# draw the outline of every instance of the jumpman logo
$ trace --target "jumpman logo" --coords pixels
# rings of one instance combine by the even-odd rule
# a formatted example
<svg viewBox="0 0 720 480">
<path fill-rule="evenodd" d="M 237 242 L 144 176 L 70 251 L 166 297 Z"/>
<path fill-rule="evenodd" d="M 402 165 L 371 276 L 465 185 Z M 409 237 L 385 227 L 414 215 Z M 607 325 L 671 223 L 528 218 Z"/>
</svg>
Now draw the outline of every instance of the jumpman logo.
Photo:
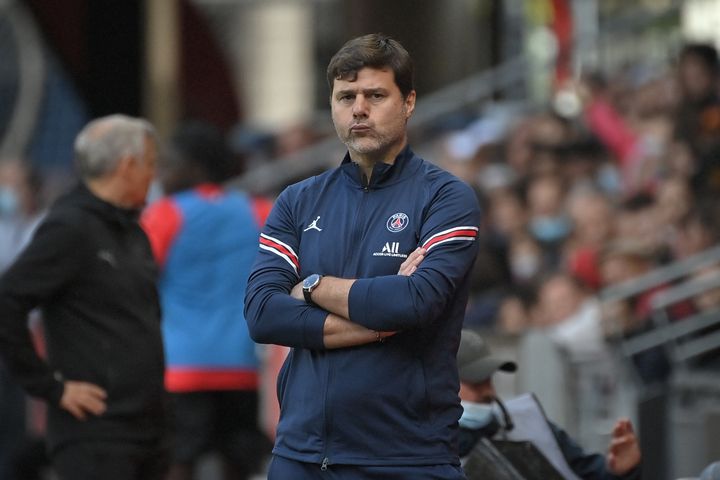
<svg viewBox="0 0 720 480">
<path fill-rule="evenodd" d="M 317 223 L 320 218 L 320 216 L 318 216 L 315 220 L 310 223 L 307 228 L 302 231 L 305 232 L 306 232 L 312 229 L 319 231 L 319 232 L 323 230 L 317 226 Z"/>
</svg>

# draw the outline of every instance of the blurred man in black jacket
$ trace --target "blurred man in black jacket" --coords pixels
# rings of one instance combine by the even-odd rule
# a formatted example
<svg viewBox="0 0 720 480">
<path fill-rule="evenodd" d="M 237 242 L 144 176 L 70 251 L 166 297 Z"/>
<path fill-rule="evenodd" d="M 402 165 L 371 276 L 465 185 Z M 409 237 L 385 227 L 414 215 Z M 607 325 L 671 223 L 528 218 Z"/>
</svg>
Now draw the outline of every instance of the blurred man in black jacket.
<svg viewBox="0 0 720 480">
<path fill-rule="evenodd" d="M 76 166 L 82 182 L 54 204 L 29 245 L 0 280 L 0 351 L 8 367 L 28 393 L 48 401 L 48 445 L 55 469 L 63 480 L 162 479 L 167 465 L 162 442 L 165 426 L 163 377 L 164 359 L 160 327 L 160 309 L 155 285 L 157 273 L 147 238 L 137 222 L 138 210 L 142 207 L 154 172 L 156 153 L 155 129 L 146 121 L 115 114 L 89 123 L 75 141 Z M 41 358 L 32 345 L 26 322 L 28 312 L 37 307 L 42 308 L 47 342 L 47 360 Z"/>
</svg>

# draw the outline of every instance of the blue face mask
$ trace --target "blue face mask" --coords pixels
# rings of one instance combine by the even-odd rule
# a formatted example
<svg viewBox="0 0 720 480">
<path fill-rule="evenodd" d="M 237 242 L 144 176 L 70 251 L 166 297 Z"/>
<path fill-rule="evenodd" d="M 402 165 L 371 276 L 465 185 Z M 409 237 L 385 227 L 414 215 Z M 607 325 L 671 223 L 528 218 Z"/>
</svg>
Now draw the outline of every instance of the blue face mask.
<svg viewBox="0 0 720 480">
<path fill-rule="evenodd" d="M 554 242 L 564 239 L 569 233 L 571 228 L 570 221 L 563 215 L 557 216 L 539 216 L 531 219 L 529 227 L 531 232 L 536 239 L 542 242 Z"/>
<path fill-rule="evenodd" d="M 492 404 L 488 404 L 465 401 L 461 401 L 463 412 L 458 424 L 463 428 L 474 430 L 482 429 L 490 425 L 494 422 L 497 422 L 497 418 Z"/>
<path fill-rule="evenodd" d="M 15 215 L 18 213 L 20 205 L 19 199 L 17 193 L 13 189 L 6 187 L 0 187 L 0 216 L 6 217 Z"/>
</svg>

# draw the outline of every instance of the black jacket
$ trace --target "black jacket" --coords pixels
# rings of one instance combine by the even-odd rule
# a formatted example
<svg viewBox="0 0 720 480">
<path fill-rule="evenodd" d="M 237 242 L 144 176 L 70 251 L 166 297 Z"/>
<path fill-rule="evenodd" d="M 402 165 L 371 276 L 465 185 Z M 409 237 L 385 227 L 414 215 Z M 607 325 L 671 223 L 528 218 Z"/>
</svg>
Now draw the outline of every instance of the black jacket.
<svg viewBox="0 0 720 480">
<path fill-rule="evenodd" d="M 86 187 L 80 185 L 57 201 L 27 247 L 0 280 L 0 351 L 8 367 L 29 393 L 48 400 L 48 438 L 51 448 L 75 439 L 154 440 L 162 434 L 164 425 L 164 357 L 160 326 L 160 309 L 156 287 L 157 272 L 147 238 L 137 222 L 137 212 L 120 209 L 95 197 Z M 93 382 L 108 392 L 106 413 L 80 422 L 58 406 L 63 389 L 62 379 Z M 26 321 L 28 313 L 39 306 L 43 315 L 48 358 L 46 363 L 36 353 L 31 342 Z"/>
</svg>

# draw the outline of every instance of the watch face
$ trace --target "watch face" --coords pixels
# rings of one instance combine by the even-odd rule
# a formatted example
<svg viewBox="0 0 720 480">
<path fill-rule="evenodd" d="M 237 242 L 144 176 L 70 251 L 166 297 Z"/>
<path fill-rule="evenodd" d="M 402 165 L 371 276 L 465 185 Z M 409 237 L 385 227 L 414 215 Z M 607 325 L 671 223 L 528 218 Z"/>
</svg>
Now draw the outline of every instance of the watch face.
<svg viewBox="0 0 720 480">
<path fill-rule="evenodd" d="M 319 283 L 320 279 L 320 275 L 318 274 L 313 274 L 309 276 L 303 281 L 303 288 L 308 290 L 313 288 L 314 287 Z"/>
</svg>

